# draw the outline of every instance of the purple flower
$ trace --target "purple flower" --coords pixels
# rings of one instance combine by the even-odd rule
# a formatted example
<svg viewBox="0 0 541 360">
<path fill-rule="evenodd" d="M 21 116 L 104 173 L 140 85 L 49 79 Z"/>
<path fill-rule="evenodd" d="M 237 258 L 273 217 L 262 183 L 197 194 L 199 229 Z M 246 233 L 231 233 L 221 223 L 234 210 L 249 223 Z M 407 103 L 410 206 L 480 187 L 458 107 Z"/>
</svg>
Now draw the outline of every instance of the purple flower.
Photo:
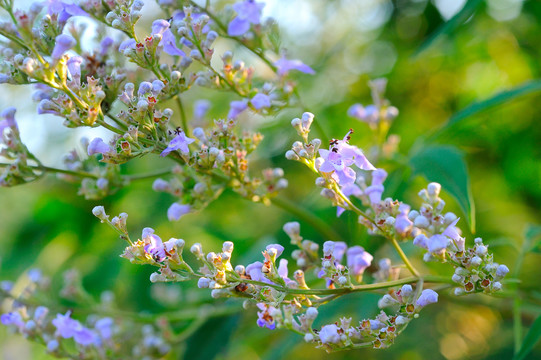
<svg viewBox="0 0 541 360">
<path fill-rule="evenodd" d="M 279 263 L 278 269 L 278 273 L 280 277 L 285 281 L 286 286 L 295 285 L 296 285 L 296 282 L 288 278 L 288 269 L 287 264 L 288 266 L 288 261 L 285 259 L 281 259 Z"/>
<path fill-rule="evenodd" d="M 342 187 L 342 193 L 348 197 L 348 198 L 352 195 L 358 197 L 362 196 L 363 193 L 361 189 L 356 184 L 352 183 L 353 184 L 348 184 Z M 340 217 L 341 215 L 345 210 L 345 209 L 339 206 L 337 206 L 337 217 Z"/>
<path fill-rule="evenodd" d="M 384 190 L 383 183 L 387 176 L 387 172 L 382 169 L 376 169 L 372 174 L 372 181 L 371 186 L 367 187 L 364 192 L 368 195 L 371 203 L 373 204 L 377 204 L 381 202 L 381 197 Z"/>
<path fill-rule="evenodd" d="M 176 39 L 174 35 L 170 29 L 170 23 L 166 20 L 162 19 L 158 19 L 153 22 L 152 27 L 152 35 L 161 35 L 159 46 L 163 46 L 163 50 L 168 54 L 174 56 L 185 56 L 185 54 L 182 50 L 177 47 L 176 43 Z"/>
<path fill-rule="evenodd" d="M 413 243 L 416 246 L 418 246 L 428 250 L 428 245 L 429 239 L 423 234 L 419 234 L 421 235 L 418 235 L 414 238 Z"/>
<path fill-rule="evenodd" d="M 79 321 L 70 318 L 71 313 L 68 311 L 66 315 L 58 314 L 56 318 L 51 321 L 56 328 L 61 337 L 66 338 L 72 338 L 79 344 L 84 346 L 88 346 L 96 341 L 96 337 L 94 333 L 90 330 L 82 325 Z"/>
<path fill-rule="evenodd" d="M 228 119 L 233 119 L 237 118 L 240 113 L 247 109 L 247 103 L 244 101 L 232 101 L 230 104 L 230 110 L 228 114 Z"/>
<path fill-rule="evenodd" d="M 188 214 L 191 210 L 191 206 L 183 204 L 173 203 L 168 209 L 167 214 L 169 221 L 177 221 L 184 215 Z"/>
<path fill-rule="evenodd" d="M 113 327 L 114 323 L 113 319 L 109 318 L 108 316 L 97 321 L 95 325 L 95 329 L 99 332 L 100 336 L 104 339 L 110 339 L 112 335 L 113 331 Z"/>
<path fill-rule="evenodd" d="M 379 118 L 379 112 L 378 108 L 374 105 L 369 105 L 364 107 L 360 104 L 353 104 L 348 110 L 348 114 L 349 116 L 370 124 L 378 123 Z"/>
<path fill-rule="evenodd" d="M 280 256 L 283 252 L 284 251 L 284 247 L 282 245 L 278 244 L 269 244 L 271 245 L 267 245 L 266 248 L 267 252 L 271 251 L 271 250 L 275 251 L 276 255 L 276 258 Z"/>
<path fill-rule="evenodd" d="M 252 105 L 255 109 L 259 110 L 263 108 L 269 108 L 271 105 L 271 100 L 269 96 L 265 94 L 261 93 L 257 93 L 251 100 Z"/>
<path fill-rule="evenodd" d="M 135 49 L 136 45 L 136 41 L 134 39 L 130 38 L 124 41 L 120 44 L 118 49 L 121 53 L 126 54 L 126 50 L 133 49 Z"/>
<path fill-rule="evenodd" d="M 22 319 L 21 315 L 17 312 L 8 312 L 10 313 L 2 314 L 0 318 L 0 322 L 4 325 L 8 326 L 12 325 L 15 326 L 20 329 L 23 329 L 25 325 L 24 321 Z"/>
<path fill-rule="evenodd" d="M 101 56 L 105 56 L 109 50 L 109 48 L 113 45 L 114 41 L 111 37 L 107 36 L 105 37 L 104 37 L 100 43 L 100 52 L 99 52 Z"/>
<path fill-rule="evenodd" d="M 171 187 L 170 186 L 169 182 L 166 181 L 160 178 L 159 178 L 155 180 L 152 186 L 152 188 L 153 190 L 158 192 L 159 191 L 165 192 L 169 191 Z"/>
<path fill-rule="evenodd" d="M 72 36 L 65 34 L 61 34 L 56 37 L 55 41 L 55 45 L 52 52 L 51 56 L 54 62 L 58 61 L 65 53 L 76 45 L 76 40 Z"/>
<path fill-rule="evenodd" d="M 67 64 L 68 69 L 72 78 L 72 80 L 74 80 L 79 83 L 80 83 L 81 71 L 81 65 L 84 59 L 80 56 L 73 56 L 68 59 Z"/>
<path fill-rule="evenodd" d="M 282 76 L 286 75 L 292 70 L 296 70 L 304 73 L 311 74 L 315 74 L 315 72 L 312 68 L 298 60 L 297 59 L 293 60 L 289 60 L 284 56 L 283 56 L 273 64 L 277 67 L 277 75 Z"/>
<path fill-rule="evenodd" d="M 178 150 L 185 154 L 189 154 L 189 149 L 188 145 L 194 142 L 195 140 L 191 138 L 188 138 L 182 130 L 176 137 L 172 139 L 168 146 L 161 154 L 162 157 L 166 156 L 173 151 Z"/>
<path fill-rule="evenodd" d="M 268 283 L 273 283 L 265 277 L 263 276 L 262 269 L 263 265 L 264 264 L 259 261 L 253 263 L 248 265 L 245 270 L 247 275 L 253 280 Z"/>
<path fill-rule="evenodd" d="M 353 276 L 358 276 L 363 274 L 365 269 L 371 265 L 371 261 L 373 260 L 373 256 L 367 252 L 360 246 L 353 246 L 348 249 L 346 254 L 347 256 L 347 265 L 351 272 Z"/>
<path fill-rule="evenodd" d="M 3 133 L 6 128 L 10 128 L 16 130 L 18 130 L 17 125 L 15 119 L 16 108 L 14 107 L 8 107 L 0 113 L 0 118 L 2 118 L 2 120 L 0 120 L 0 138 L 2 137 Z"/>
<path fill-rule="evenodd" d="M 424 289 L 416 302 L 417 305 L 423 307 L 429 304 L 436 303 L 438 300 L 438 294 L 434 291 L 430 289 Z"/>
<path fill-rule="evenodd" d="M 47 14 L 51 16 L 54 15 L 58 15 L 58 20 L 60 23 L 64 23 L 72 16 L 88 16 L 88 14 L 78 6 L 74 4 L 61 1 L 57 0 L 46 0 L 47 6 Z"/>
<path fill-rule="evenodd" d="M 104 142 L 101 138 L 97 137 L 92 140 L 88 146 L 87 151 L 88 155 L 91 156 L 98 153 L 103 154 L 107 154 L 105 153 L 113 152 L 112 151 L 111 147 Z"/>
<path fill-rule="evenodd" d="M 257 304 L 258 308 L 262 311 L 258 312 L 258 316 L 257 325 L 261 327 L 266 327 L 271 330 L 275 330 L 276 326 L 274 319 L 271 315 L 271 312 L 274 312 L 278 310 L 274 307 L 263 303 L 259 303 Z"/>
<path fill-rule="evenodd" d="M 204 118 L 210 108 L 211 103 L 207 100 L 203 99 L 199 100 L 198 100 L 194 103 L 194 107 L 193 112 L 195 118 L 200 119 Z"/>
<path fill-rule="evenodd" d="M 143 238 L 146 244 L 144 247 L 145 252 L 150 255 L 152 259 L 156 262 L 161 262 L 165 260 L 166 256 L 164 244 L 159 236 L 152 233 Z"/>
<path fill-rule="evenodd" d="M 339 334 L 338 333 L 338 329 L 337 325 L 333 324 L 329 324 L 331 325 L 326 325 L 322 327 L 319 333 L 320 341 L 324 344 L 336 344 L 340 342 L 341 338 Z"/>
<path fill-rule="evenodd" d="M 403 237 L 407 236 L 412 229 L 413 227 L 413 222 L 409 220 L 408 215 L 410 209 L 409 205 L 401 204 L 399 208 L 400 212 L 396 219 L 394 226 L 398 234 Z"/>
<path fill-rule="evenodd" d="M 239 36 L 245 34 L 250 28 L 250 24 L 259 24 L 262 10 L 265 4 L 261 2 L 257 2 L 253 0 L 247 0 L 233 4 L 233 9 L 237 12 L 237 16 L 229 23 L 228 28 L 228 35 L 233 36 Z"/>
<path fill-rule="evenodd" d="M 428 240 L 428 250 L 430 253 L 439 254 L 443 252 L 446 249 L 450 242 L 449 238 L 443 235 L 438 234 L 431 236 Z"/>
<path fill-rule="evenodd" d="M 444 231 L 442 234 L 448 237 L 453 240 L 459 250 L 460 251 L 464 251 L 465 245 L 465 238 L 461 237 L 457 230 L 456 225 L 460 219 L 461 218 L 458 218 L 452 222 Z"/>
<path fill-rule="evenodd" d="M 348 142 L 351 131 L 346 134 L 343 140 L 332 140 L 329 150 L 321 149 L 319 151 L 320 156 L 323 158 L 323 162 L 319 169 L 321 172 L 332 173 L 333 178 L 342 186 L 353 184 L 356 178 L 356 174 L 354 170 L 349 167 L 354 164 L 362 170 L 374 170 L 376 169 L 366 158 L 360 149 L 355 146 L 349 145 Z"/>
</svg>

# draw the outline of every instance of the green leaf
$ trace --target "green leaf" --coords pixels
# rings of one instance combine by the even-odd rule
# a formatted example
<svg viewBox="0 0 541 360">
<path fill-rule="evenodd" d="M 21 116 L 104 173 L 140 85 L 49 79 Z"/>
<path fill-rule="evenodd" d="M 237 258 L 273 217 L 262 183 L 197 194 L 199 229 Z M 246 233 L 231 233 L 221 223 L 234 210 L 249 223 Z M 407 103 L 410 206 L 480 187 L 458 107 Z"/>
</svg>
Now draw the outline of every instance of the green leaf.
<svg viewBox="0 0 541 360">
<path fill-rule="evenodd" d="M 414 58 L 423 52 L 428 48 L 442 35 L 451 33 L 454 29 L 458 27 L 467 21 L 475 12 L 478 7 L 482 4 L 483 0 L 468 0 L 464 7 L 460 11 L 447 21 L 440 25 L 435 31 L 431 33 L 428 37 L 418 48 L 413 55 Z"/>
<path fill-rule="evenodd" d="M 512 360 L 522 360 L 526 358 L 526 357 L 531 351 L 535 345 L 541 337 L 541 316 L 538 316 L 534 322 L 526 335 L 519 351 Z"/>
<path fill-rule="evenodd" d="M 541 236 L 541 225 L 529 225 L 525 232 L 524 239 L 525 237 L 525 248 L 527 252 L 532 251 L 536 253 L 541 253 L 541 239 L 539 239 Z M 539 240 L 536 243 L 535 240 Z"/>
<path fill-rule="evenodd" d="M 515 99 L 522 96 L 541 91 L 541 80 L 533 80 L 525 83 L 517 87 L 497 93 L 497 94 L 487 99 L 473 103 L 453 115 L 443 127 L 447 127 L 456 123 L 466 118 L 493 107 Z"/>
<path fill-rule="evenodd" d="M 475 231 L 475 207 L 471 192 L 470 182 L 465 161 L 462 152 L 456 148 L 451 146 L 435 145 L 430 145 L 421 149 L 412 155 L 409 162 L 413 169 L 414 173 L 422 175 L 429 181 L 437 182 L 442 185 L 443 190 L 447 192 L 454 197 L 464 214 L 465 214 L 473 234 Z"/>
</svg>

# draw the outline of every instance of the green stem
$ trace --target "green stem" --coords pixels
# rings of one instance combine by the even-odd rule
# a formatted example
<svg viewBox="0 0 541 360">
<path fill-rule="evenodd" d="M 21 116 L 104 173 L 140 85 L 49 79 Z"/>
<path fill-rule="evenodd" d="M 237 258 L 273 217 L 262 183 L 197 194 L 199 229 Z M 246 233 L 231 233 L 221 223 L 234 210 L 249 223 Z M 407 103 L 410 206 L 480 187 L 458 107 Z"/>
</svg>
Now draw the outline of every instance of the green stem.
<svg viewBox="0 0 541 360">
<path fill-rule="evenodd" d="M 518 293 L 518 284 L 516 284 L 514 288 L 515 292 L 513 303 L 513 323 L 514 345 L 514 353 L 517 354 L 521 347 L 523 338 L 522 317 L 522 313 L 521 306 L 522 301 Z M 513 278 L 518 279 L 524 258 L 529 244 L 527 240 L 525 240 L 519 252 L 516 260 L 515 267 L 513 273 Z"/>
<path fill-rule="evenodd" d="M 126 175 L 122 177 L 126 179 L 129 181 L 139 180 L 151 178 L 168 175 L 172 174 L 172 169 L 164 169 L 166 170 L 162 170 L 150 173 L 144 174 Z"/>
<path fill-rule="evenodd" d="M 326 240 L 339 241 L 343 241 L 342 237 L 331 227 L 325 222 L 321 219 L 312 213 L 292 202 L 283 198 L 276 197 L 271 199 L 271 203 L 280 208 L 288 212 L 302 220 L 306 222 L 320 233 Z"/>
<path fill-rule="evenodd" d="M 60 173 L 73 176 L 87 178 L 91 178 L 98 179 L 99 177 L 97 175 L 85 172 L 79 171 L 74 171 L 65 169 L 61 169 L 40 165 L 35 166 L 33 165 L 26 165 L 29 167 L 46 172 L 56 173 Z M 0 163 L 0 167 L 9 166 L 13 165 L 12 164 L 8 163 Z"/>
<path fill-rule="evenodd" d="M 175 98 L 180 112 L 180 116 L 182 124 L 183 129 L 186 135 L 186 136 L 190 136 L 190 130 L 189 128 L 187 119 L 182 101 L 179 94 Z"/>
</svg>

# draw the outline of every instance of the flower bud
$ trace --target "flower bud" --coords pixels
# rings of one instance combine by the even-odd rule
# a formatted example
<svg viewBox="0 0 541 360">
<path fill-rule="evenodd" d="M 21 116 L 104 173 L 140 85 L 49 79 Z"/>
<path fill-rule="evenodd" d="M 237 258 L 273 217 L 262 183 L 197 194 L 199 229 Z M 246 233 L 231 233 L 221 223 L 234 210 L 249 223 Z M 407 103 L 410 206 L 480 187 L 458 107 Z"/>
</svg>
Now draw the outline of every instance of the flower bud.
<svg viewBox="0 0 541 360">
<path fill-rule="evenodd" d="M 93 215 L 95 216 L 101 220 L 101 222 L 107 221 L 109 216 L 105 213 L 105 210 L 103 206 L 95 206 L 92 211 Z"/>
</svg>

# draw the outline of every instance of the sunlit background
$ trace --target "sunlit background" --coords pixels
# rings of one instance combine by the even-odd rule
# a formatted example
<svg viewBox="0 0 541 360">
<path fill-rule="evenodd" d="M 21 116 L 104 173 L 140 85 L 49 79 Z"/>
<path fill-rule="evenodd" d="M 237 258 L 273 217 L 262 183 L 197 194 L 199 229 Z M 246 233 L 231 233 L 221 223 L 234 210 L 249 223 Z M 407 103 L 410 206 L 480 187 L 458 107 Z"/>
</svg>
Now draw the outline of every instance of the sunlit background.
<svg viewBox="0 0 541 360">
<path fill-rule="evenodd" d="M 299 75 L 301 97 L 329 137 L 342 137 L 350 127 L 356 130 L 352 142 L 366 149 L 372 137 L 366 124 L 347 117 L 347 108 L 354 103 L 371 103 L 367 81 L 377 77 L 389 78 L 387 97 L 401 111 L 389 132 L 400 135 L 400 151 L 407 156 L 424 139 L 457 147 L 465 153 L 476 207 L 477 228 L 475 236 L 481 236 L 494 252 L 498 262 L 507 264 L 513 273 L 517 252 L 528 224 L 541 224 L 541 129 L 539 111 L 540 93 L 531 93 L 461 120 L 437 132 L 452 115 L 476 101 L 484 100 L 499 92 L 541 78 L 541 1 L 497 0 L 480 1 L 475 13 L 428 44 L 424 41 L 465 6 L 463 0 L 361 0 L 323 0 L 267 1 L 263 16 L 275 18 L 282 28 L 283 45 L 291 57 L 300 59 L 317 70 L 317 76 Z M 153 268 L 133 265 L 118 257 L 125 244 L 109 229 L 90 214 L 94 205 L 105 205 L 111 213 L 128 212 L 128 227 L 136 238 L 144 226 L 154 227 L 162 238 L 179 237 L 188 243 L 201 242 L 206 249 L 217 249 L 226 239 L 236 242 L 237 260 L 247 263 L 255 260 L 262 245 L 273 240 L 285 245 L 289 242 L 281 227 L 285 222 L 299 220 L 279 209 L 250 203 L 227 191 L 204 211 L 183 217 L 178 223 L 167 222 L 166 211 L 174 198 L 151 191 L 152 179 L 139 182 L 100 202 L 90 202 L 77 195 L 77 188 L 52 177 L 16 188 L 0 189 L 0 280 L 23 278 L 26 271 L 37 266 L 53 278 L 53 291 L 58 290 L 64 270 L 75 268 L 82 274 L 86 288 L 96 297 L 110 289 L 125 310 L 156 312 L 181 308 L 192 299 L 212 303 L 207 292 L 193 288 L 193 284 L 151 285 L 148 280 Z M 304 343 L 300 336 L 283 331 L 257 328 L 255 310 L 245 311 L 238 300 L 239 313 L 209 320 L 172 354 L 171 358 L 208 359 L 394 359 L 511 359 L 513 351 L 512 300 L 477 295 L 456 299 L 450 293 L 441 293 L 439 305 L 428 307 L 405 331 L 388 351 L 362 350 L 331 354 Z M 394 256 L 389 249 L 370 239 L 349 213 L 336 220 L 335 211 L 313 185 L 313 176 L 297 163 L 286 161 L 283 155 L 295 137 L 288 122 L 301 113 L 301 108 L 288 110 L 271 118 L 243 117 L 242 125 L 260 129 L 266 138 L 252 158 L 259 170 L 269 166 L 282 167 L 290 184 L 287 196 L 328 221 L 351 245 L 358 244 L 375 253 L 375 257 Z M 62 166 L 61 156 L 78 145 L 81 137 L 107 136 L 101 129 L 65 129 L 60 118 L 48 115 L 37 115 L 31 87 L 0 86 L 0 109 L 16 105 L 23 142 L 48 166 Z M 347 314 L 355 321 L 377 314 L 377 294 L 354 294 L 323 307 L 315 326 Z M 527 255 L 519 277 L 529 298 L 524 305 L 524 331 L 540 313 L 539 253 Z M 0 359 L 49 359 L 43 349 L 0 327 Z M 419 206 L 417 192 L 426 185 L 426 179 L 404 172 L 394 192 L 385 194 Z M 195 88 L 186 94 L 186 104 L 203 97 L 213 102 L 209 118 L 225 117 L 231 97 L 211 91 Z M 171 165 L 167 160 L 150 157 L 133 161 L 123 170 L 127 173 L 145 172 Z M 447 266 L 422 264 L 422 251 L 406 245 L 406 251 L 424 271 L 449 273 Z M 148 1 L 138 31 L 144 35 L 160 11 L 152 1 Z M 256 68 L 263 77 L 271 75 L 258 60 L 239 48 L 235 55 Z M 321 244 L 326 241 L 306 224 L 302 224 L 302 235 Z M 443 195 L 449 209 L 466 218 L 452 197 Z M 225 39 L 217 44 L 218 55 L 235 45 Z M 87 20 L 77 20 L 88 25 L 88 42 L 96 26 Z M 535 349 L 530 358 L 541 358 L 541 348 Z M 25 9 L 30 2 L 18 1 L 17 6 Z M 465 231 L 469 242 L 475 237 Z"/>
</svg>

